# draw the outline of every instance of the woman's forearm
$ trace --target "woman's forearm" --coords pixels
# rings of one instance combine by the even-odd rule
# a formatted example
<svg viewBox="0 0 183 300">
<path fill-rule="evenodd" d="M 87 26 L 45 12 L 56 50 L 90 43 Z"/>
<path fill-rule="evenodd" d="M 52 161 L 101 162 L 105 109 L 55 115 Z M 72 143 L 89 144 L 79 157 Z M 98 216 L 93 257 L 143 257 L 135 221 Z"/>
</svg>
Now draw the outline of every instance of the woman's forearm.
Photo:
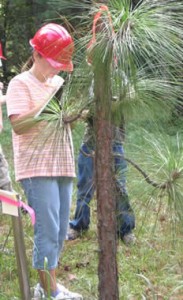
<svg viewBox="0 0 183 300">
<path fill-rule="evenodd" d="M 45 104 L 41 103 L 43 104 L 39 105 L 33 109 L 26 113 L 22 115 L 11 115 L 10 117 L 10 121 L 14 131 L 16 134 L 20 135 L 25 133 L 37 123 L 35 116 L 40 110 L 43 106 Z"/>
</svg>

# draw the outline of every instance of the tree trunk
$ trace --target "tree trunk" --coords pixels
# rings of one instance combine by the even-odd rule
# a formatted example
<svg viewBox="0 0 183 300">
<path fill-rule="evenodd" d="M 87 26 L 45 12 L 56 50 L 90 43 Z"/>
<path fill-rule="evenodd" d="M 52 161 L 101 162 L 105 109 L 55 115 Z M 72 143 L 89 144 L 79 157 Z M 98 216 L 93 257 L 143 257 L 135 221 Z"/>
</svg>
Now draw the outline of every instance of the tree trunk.
<svg viewBox="0 0 183 300">
<path fill-rule="evenodd" d="M 6 18 L 9 7 L 10 1 L 6 1 L 4 5 L 3 3 L 1 8 L 2 10 L 1 16 L 2 18 L 2 24 L 0 28 L 0 40 L 2 44 L 3 54 L 6 58 L 6 50 L 5 52 L 6 46 L 6 36 L 7 20 Z M 6 61 L 2 60 L 2 65 L 3 81 L 7 82 L 7 70 Z M 2 79 L 1 80 L 2 82 Z"/>
<path fill-rule="evenodd" d="M 110 121 L 111 105 L 111 92 L 109 71 L 110 65 L 109 61 L 104 63 L 100 62 L 100 66 L 94 73 L 94 89 L 96 104 L 96 121 L 95 125 L 96 135 L 96 149 L 95 168 L 96 172 L 95 176 L 96 180 L 97 204 L 98 232 L 99 254 L 99 263 L 98 267 L 99 283 L 99 300 L 119 300 L 117 264 L 116 257 L 117 250 L 116 227 L 116 208 L 115 195 L 113 183 L 112 160 L 112 133 Z"/>
<path fill-rule="evenodd" d="M 14 239 L 14 243 L 16 258 L 18 274 L 21 297 L 22 300 L 31 300 L 30 288 L 29 284 L 28 267 L 27 262 L 25 245 L 24 241 L 23 224 L 22 226 L 21 214 L 19 210 L 19 217 L 16 217 L 12 216 L 12 220 Z"/>
<path fill-rule="evenodd" d="M 19 207 L 18 216 L 19 217 L 13 216 L 12 217 L 12 223 L 14 239 L 14 246 L 17 265 L 18 277 L 21 296 L 21 300 L 31 300 L 31 296 L 29 282 L 28 271 L 28 267 L 27 262 L 25 244 L 24 239 L 23 224 L 22 226 L 21 211 Z M 13 191 L 11 182 L 9 182 L 0 188 L 6 191 Z"/>
</svg>

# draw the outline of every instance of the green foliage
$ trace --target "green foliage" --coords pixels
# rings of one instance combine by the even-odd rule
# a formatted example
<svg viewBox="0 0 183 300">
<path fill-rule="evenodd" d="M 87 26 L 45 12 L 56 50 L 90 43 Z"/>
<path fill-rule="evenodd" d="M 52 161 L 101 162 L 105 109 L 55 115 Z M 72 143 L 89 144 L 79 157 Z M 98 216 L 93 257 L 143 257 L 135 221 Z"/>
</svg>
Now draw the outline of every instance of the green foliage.
<svg viewBox="0 0 183 300">
<path fill-rule="evenodd" d="M 113 41 L 113 50 L 114 72 L 112 68 L 112 79 L 116 79 L 112 82 L 113 90 L 118 101 L 116 103 L 116 115 L 123 114 L 127 119 L 130 115 L 136 118 L 140 115 L 140 117 L 153 118 L 165 117 L 165 114 L 169 115 L 170 111 L 175 109 L 175 105 L 178 100 L 182 99 L 182 85 L 180 75 L 180 71 L 182 67 L 182 12 L 181 14 L 182 3 L 177 0 L 175 4 L 170 1 L 163 2 L 160 6 L 158 1 L 144 1 L 138 7 L 133 10 L 130 9 L 130 1 L 109 1 L 109 5 L 113 23 L 113 28 L 115 33 L 111 37 Z M 106 48 L 112 46 L 110 41 L 106 44 Z M 104 18 L 105 26 L 111 27 Z M 115 121 L 115 110 L 112 115 Z M 177 12 L 180 8 L 180 13 L 177 17 Z M 117 66 L 114 62 L 117 61 Z"/>
<path fill-rule="evenodd" d="M 160 131 L 158 127 L 150 123 L 151 128 L 151 132 L 147 131 L 147 125 L 145 129 L 138 126 L 138 132 L 132 124 L 130 130 L 135 132 L 140 138 L 136 144 L 136 136 L 134 139 L 134 134 L 130 135 L 130 139 L 128 139 L 125 145 L 127 148 L 126 156 L 136 162 L 153 182 L 158 183 L 154 188 L 152 185 L 152 194 L 156 199 L 156 203 L 161 202 L 163 206 L 167 208 L 171 216 L 170 224 L 172 221 L 172 226 L 182 223 L 183 217 L 182 213 L 183 209 L 182 204 L 182 194 L 183 172 L 182 174 L 183 166 L 182 162 L 183 160 L 182 154 L 183 149 L 181 127 L 178 132 L 173 135 L 169 135 L 165 129 Z M 141 180 L 146 181 L 146 177 L 142 178 Z M 139 155 L 142 151 L 143 148 L 143 155 Z M 138 176 L 137 181 L 140 180 Z"/>
<path fill-rule="evenodd" d="M 115 103 L 112 104 L 112 112 L 111 117 L 113 122 L 117 125 L 121 125 L 124 119 L 127 121 L 134 119 L 162 119 L 167 120 L 182 100 L 182 84 L 180 75 L 182 66 L 182 2 L 162 1 L 160 6 L 158 1 L 144 1 L 132 9 L 131 1 L 127 0 L 123 1 L 112 0 L 108 2 L 109 12 L 104 11 L 101 15 L 100 19 L 103 24 L 96 34 L 96 40 L 89 50 L 87 48 L 88 44 L 92 37 L 92 19 L 100 10 L 100 4 L 96 3 L 90 5 L 89 1 L 72 1 L 68 3 L 62 0 L 59 7 L 64 11 L 73 7 L 76 11 L 70 19 L 73 24 L 78 21 L 74 33 L 76 40 L 75 69 L 70 80 L 70 90 L 67 98 L 78 99 L 77 95 L 79 92 L 80 105 L 86 105 L 89 100 L 87 96 L 89 85 L 91 85 L 93 71 L 100 72 L 101 68 L 101 63 L 111 63 L 111 67 L 109 76 L 111 79 L 111 87 L 106 86 L 105 89 L 111 89 L 112 93 L 111 99 L 115 99 Z M 92 60 L 92 66 L 86 63 L 86 59 Z M 85 11 L 81 15 L 77 15 L 77 10 Z M 112 48 L 112 61 L 110 61 L 110 52 Z M 72 102 L 79 108 L 78 101 Z M 109 13 L 113 20 L 110 21 Z"/>
</svg>

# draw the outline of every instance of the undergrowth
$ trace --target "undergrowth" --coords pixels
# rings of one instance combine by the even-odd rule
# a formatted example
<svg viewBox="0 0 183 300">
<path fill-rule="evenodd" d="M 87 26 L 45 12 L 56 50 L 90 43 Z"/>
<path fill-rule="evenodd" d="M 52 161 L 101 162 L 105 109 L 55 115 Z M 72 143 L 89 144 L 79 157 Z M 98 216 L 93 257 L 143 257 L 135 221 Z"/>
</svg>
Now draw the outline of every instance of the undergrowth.
<svg viewBox="0 0 183 300">
<path fill-rule="evenodd" d="M 182 227 L 179 222 L 172 222 L 172 216 L 168 206 L 166 196 L 162 197 L 156 193 L 158 191 L 146 183 L 144 179 L 131 165 L 129 165 L 127 177 L 127 187 L 136 218 L 136 228 L 134 232 L 137 239 L 135 245 L 128 247 L 124 245 L 122 241 L 118 241 L 118 252 L 117 257 L 118 263 L 119 285 L 120 300 L 139 300 L 143 299 L 152 300 L 177 300 L 183 299 L 183 255 L 182 251 L 183 247 L 183 232 Z M 98 300 L 98 253 L 97 230 L 97 222 L 96 199 L 91 202 L 91 221 L 90 230 L 79 239 L 72 241 L 66 241 L 62 257 L 59 264 L 58 273 L 59 280 L 68 288 L 79 293 L 83 294 L 84 300 Z M 20 299 L 20 295 L 17 268 L 15 256 L 13 235 L 11 217 L 7 215 L 0 215 L 0 300 Z M 137 148 L 141 145 L 143 149 L 148 149 L 148 146 L 139 127 L 129 127 L 127 130 L 127 140 L 125 146 L 125 152 L 127 156 L 134 160 L 143 167 L 145 167 L 147 157 L 144 151 L 138 152 Z M 26 251 L 30 285 L 34 286 L 38 280 L 36 271 L 32 269 L 32 263 L 33 229 L 28 215 L 22 214 L 22 219 L 25 237 Z M 10 126 L 9 122 L 5 119 L 5 124 L 4 131 L 1 135 L 0 140 L 10 167 L 10 171 L 14 188 L 23 196 L 20 186 L 15 182 L 13 169 L 11 135 Z M 83 124 L 78 124 L 74 130 L 74 139 L 76 159 L 83 132 Z M 174 126 L 171 130 L 170 138 L 173 145 L 176 138 L 177 132 L 182 130 Z M 74 213 L 76 197 L 76 179 L 75 184 L 71 213 L 71 219 Z M 158 172 L 154 175 L 154 179 L 159 180 L 160 178 Z M 155 134 L 155 129 L 150 128 L 152 135 Z M 149 151 L 150 155 L 153 156 L 153 151 Z M 5 118 L 6 119 L 6 114 L 4 110 Z"/>
</svg>

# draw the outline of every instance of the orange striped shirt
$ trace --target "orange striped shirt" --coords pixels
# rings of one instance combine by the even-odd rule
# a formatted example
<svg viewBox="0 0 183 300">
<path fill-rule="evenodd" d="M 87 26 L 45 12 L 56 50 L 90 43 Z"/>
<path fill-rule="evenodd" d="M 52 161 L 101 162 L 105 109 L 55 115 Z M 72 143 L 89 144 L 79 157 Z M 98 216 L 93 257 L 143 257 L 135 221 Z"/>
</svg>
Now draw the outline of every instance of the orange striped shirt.
<svg viewBox="0 0 183 300">
<path fill-rule="evenodd" d="M 75 177 L 75 169 L 73 149 L 72 139 L 70 126 L 68 125 L 64 127 L 64 132 L 60 129 L 55 131 L 55 124 L 52 123 L 38 122 L 35 126 L 31 128 L 24 134 L 18 135 L 13 131 L 13 139 L 14 161 L 15 172 L 16 180 L 33 177 L 42 176 L 58 176 Z M 35 108 L 39 103 L 43 103 L 44 99 L 49 99 L 52 94 L 53 94 L 54 90 L 63 84 L 63 79 L 59 76 L 54 76 L 49 82 L 43 83 L 36 79 L 33 75 L 26 71 L 16 76 L 10 81 L 7 92 L 7 98 L 6 96 L 8 116 L 25 114 L 31 109 Z"/>
</svg>

